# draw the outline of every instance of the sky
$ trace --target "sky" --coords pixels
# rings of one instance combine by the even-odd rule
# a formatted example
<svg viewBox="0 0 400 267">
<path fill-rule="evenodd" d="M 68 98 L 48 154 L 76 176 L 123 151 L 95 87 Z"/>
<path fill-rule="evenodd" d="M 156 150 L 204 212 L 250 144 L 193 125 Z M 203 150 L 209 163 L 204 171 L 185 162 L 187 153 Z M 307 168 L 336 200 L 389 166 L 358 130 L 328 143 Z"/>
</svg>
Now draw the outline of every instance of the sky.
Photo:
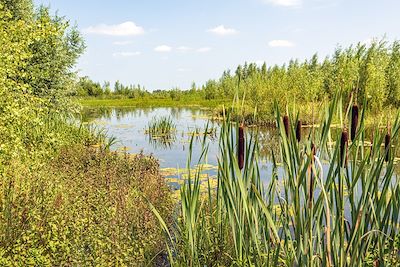
<svg viewBox="0 0 400 267">
<path fill-rule="evenodd" d="M 291 59 L 306 59 L 317 53 L 321 59 L 331 54 L 338 45 L 345 47 L 358 42 L 369 43 L 372 39 L 385 37 L 390 41 L 400 38 L 400 0 L 394 0 L 167 0 L 33 0 L 38 5 L 50 6 L 52 12 L 64 16 L 77 26 L 85 40 L 87 48 L 76 66 L 80 76 L 89 76 L 92 80 L 100 82 L 109 81 L 113 83 L 118 80 L 125 84 L 139 84 L 150 90 L 178 88 L 188 89 L 193 81 L 199 86 L 209 79 L 219 78 L 223 71 L 228 69 L 235 70 L 238 65 L 246 62 L 266 62 L 268 66 L 287 63 Z"/>
</svg>

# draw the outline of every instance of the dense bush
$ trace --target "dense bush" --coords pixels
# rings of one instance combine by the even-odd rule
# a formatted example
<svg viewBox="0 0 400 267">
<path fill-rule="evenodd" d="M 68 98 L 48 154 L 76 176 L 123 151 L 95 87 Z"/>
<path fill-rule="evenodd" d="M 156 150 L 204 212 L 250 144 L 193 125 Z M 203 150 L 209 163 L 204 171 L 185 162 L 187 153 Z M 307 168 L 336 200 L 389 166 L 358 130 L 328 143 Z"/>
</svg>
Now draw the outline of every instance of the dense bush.
<svg viewBox="0 0 400 267">
<path fill-rule="evenodd" d="M 2 211 L 0 215 L 0 265 L 18 266 L 63 266 L 67 265 L 80 266 L 105 266 L 128 265 L 140 266 L 149 261 L 162 249 L 160 239 L 161 235 L 156 219 L 149 209 L 145 197 L 168 218 L 172 207 L 171 196 L 163 178 L 160 174 L 157 160 L 143 155 L 125 156 L 89 147 L 75 146 L 68 149 L 63 149 L 57 157 L 43 166 L 35 165 L 28 166 L 15 161 L 7 170 L 6 178 L 0 181 Z"/>
</svg>

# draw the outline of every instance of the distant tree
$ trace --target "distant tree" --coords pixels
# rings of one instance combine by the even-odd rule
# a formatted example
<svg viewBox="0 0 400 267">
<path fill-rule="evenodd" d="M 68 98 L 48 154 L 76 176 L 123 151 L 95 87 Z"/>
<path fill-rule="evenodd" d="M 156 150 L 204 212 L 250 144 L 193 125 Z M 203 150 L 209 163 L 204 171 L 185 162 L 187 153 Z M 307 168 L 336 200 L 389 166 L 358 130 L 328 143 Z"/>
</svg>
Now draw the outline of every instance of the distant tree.
<svg viewBox="0 0 400 267">
<path fill-rule="evenodd" d="M 111 89 L 110 82 L 106 81 L 108 82 L 104 82 L 103 86 L 102 90 L 103 89 L 104 94 L 108 96 L 111 95 Z"/>
</svg>

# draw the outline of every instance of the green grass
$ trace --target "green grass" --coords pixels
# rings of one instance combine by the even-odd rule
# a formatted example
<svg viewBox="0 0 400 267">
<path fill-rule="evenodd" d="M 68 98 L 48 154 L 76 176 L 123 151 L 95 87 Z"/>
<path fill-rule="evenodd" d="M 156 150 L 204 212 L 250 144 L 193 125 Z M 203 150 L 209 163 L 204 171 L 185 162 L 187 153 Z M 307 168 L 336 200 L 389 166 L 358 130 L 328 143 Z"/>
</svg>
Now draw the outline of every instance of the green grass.
<svg viewBox="0 0 400 267">
<path fill-rule="evenodd" d="M 156 107 L 199 107 L 214 108 L 223 104 L 229 102 L 225 100 L 215 100 L 193 99 L 190 98 L 186 99 L 175 100 L 169 99 L 150 99 L 152 98 L 134 99 L 125 98 L 117 99 L 105 99 L 88 98 L 84 99 L 79 99 L 78 102 L 86 107 L 133 107 L 137 108 Z"/>
<path fill-rule="evenodd" d="M 184 97 L 178 100 L 151 98 L 136 99 L 122 98 L 111 98 L 107 99 L 97 98 L 86 98 L 78 99 L 78 102 L 85 107 L 94 108 L 132 108 L 165 107 L 192 107 L 207 108 L 212 111 L 211 116 L 216 119 L 223 116 L 224 108 L 232 106 L 232 100 L 223 99 L 215 100 L 205 100 L 201 98 L 187 98 Z M 275 125 L 274 107 L 262 106 L 256 108 L 248 105 L 245 100 L 243 104 L 231 111 L 231 120 L 242 121 L 249 125 L 261 125 L 268 126 Z M 316 114 L 325 106 L 330 102 L 328 100 L 321 103 L 305 103 L 295 106 L 300 113 L 300 118 L 303 124 L 318 124 L 318 117 Z M 366 111 L 368 115 L 365 120 L 365 125 L 376 127 L 386 127 L 387 121 L 392 120 L 398 109 L 384 108 L 378 113 L 373 113 Z M 333 124 L 338 124 L 340 120 L 339 116 L 334 116 L 333 120 Z M 287 107 L 291 109 L 295 105 Z M 254 115 L 256 110 L 256 116 Z"/>
</svg>

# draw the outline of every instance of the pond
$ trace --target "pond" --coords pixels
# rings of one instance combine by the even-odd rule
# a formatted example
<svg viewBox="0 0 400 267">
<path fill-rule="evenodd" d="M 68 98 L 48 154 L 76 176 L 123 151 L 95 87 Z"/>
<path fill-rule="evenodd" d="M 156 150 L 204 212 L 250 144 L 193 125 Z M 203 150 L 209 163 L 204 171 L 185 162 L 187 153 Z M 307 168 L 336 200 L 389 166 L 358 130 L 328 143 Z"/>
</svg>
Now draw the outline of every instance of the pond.
<svg viewBox="0 0 400 267">
<path fill-rule="evenodd" d="M 217 122 L 210 122 L 209 110 L 200 108 L 97 108 L 95 109 L 85 109 L 83 113 L 83 119 L 105 129 L 108 135 L 117 138 L 118 142 L 112 146 L 113 150 L 123 153 L 135 154 L 139 153 L 150 154 L 159 159 L 160 165 L 163 175 L 170 178 L 175 177 L 181 177 L 186 170 L 190 141 L 193 135 L 195 136 L 192 149 L 192 157 L 191 168 L 195 167 L 201 155 L 202 149 L 201 143 L 203 138 L 202 134 L 207 124 L 209 129 L 214 129 L 213 134 L 207 136 L 209 145 L 207 163 L 202 169 L 215 177 L 217 166 L 217 157 L 219 149 L 218 139 L 220 126 Z M 268 182 L 271 175 L 272 169 L 271 154 L 279 155 L 279 138 L 277 130 L 273 128 L 262 127 L 264 128 L 257 128 L 260 148 L 260 173 L 263 181 Z M 170 117 L 176 126 L 176 131 L 174 135 L 166 140 L 159 138 L 153 138 L 145 132 L 148 124 L 153 118 L 164 116 Z M 307 135 L 309 131 L 306 127 L 303 132 L 303 135 Z M 246 132 L 251 132 L 253 128 L 248 128 Z M 325 169 L 328 166 L 324 164 Z M 397 174 L 398 168 L 395 169 Z"/>
<path fill-rule="evenodd" d="M 203 134 L 207 124 L 209 129 L 214 129 L 213 133 L 207 136 L 207 141 L 209 146 L 206 166 L 203 166 L 203 170 L 215 175 L 216 171 L 218 150 L 219 150 L 218 138 L 220 126 L 217 122 L 211 122 L 208 109 L 197 108 L 98 108 L 96 109 L 85 109 L 83 115 L 84 121 L 91 122 L 100 128 L 104 128 L 109 136 L 113 136 L 117 139 L 117 143 L 112 146 L 112 149 L 124 153 L 136 154 L 139 153 L 150 154 L 159 159 L 160 165 L 164 175 L 168 177 L 175 177 L 180 176 L 179 171 L 184 172 L 186 168 L 189 151 L 190 140 L 194 134 L 192 152 L 192 161 L 191 166 L 193 169 L 201 155 L 202 147 Z M 264 128 L 259 132 L 260 148 L 260 171 L 263 177 L 270 177 L 270 173 L 272 165 L 270 160 L 271 150 L 278 150 L 278 135 L 276 129 Z M 164 116 L 170 117 L 176 126 L 176 131 L 172 138 L 165 140 L 158 138 L 153 138 L 145 132 L 148 124 L 153 118 Z"/>
</svg>

